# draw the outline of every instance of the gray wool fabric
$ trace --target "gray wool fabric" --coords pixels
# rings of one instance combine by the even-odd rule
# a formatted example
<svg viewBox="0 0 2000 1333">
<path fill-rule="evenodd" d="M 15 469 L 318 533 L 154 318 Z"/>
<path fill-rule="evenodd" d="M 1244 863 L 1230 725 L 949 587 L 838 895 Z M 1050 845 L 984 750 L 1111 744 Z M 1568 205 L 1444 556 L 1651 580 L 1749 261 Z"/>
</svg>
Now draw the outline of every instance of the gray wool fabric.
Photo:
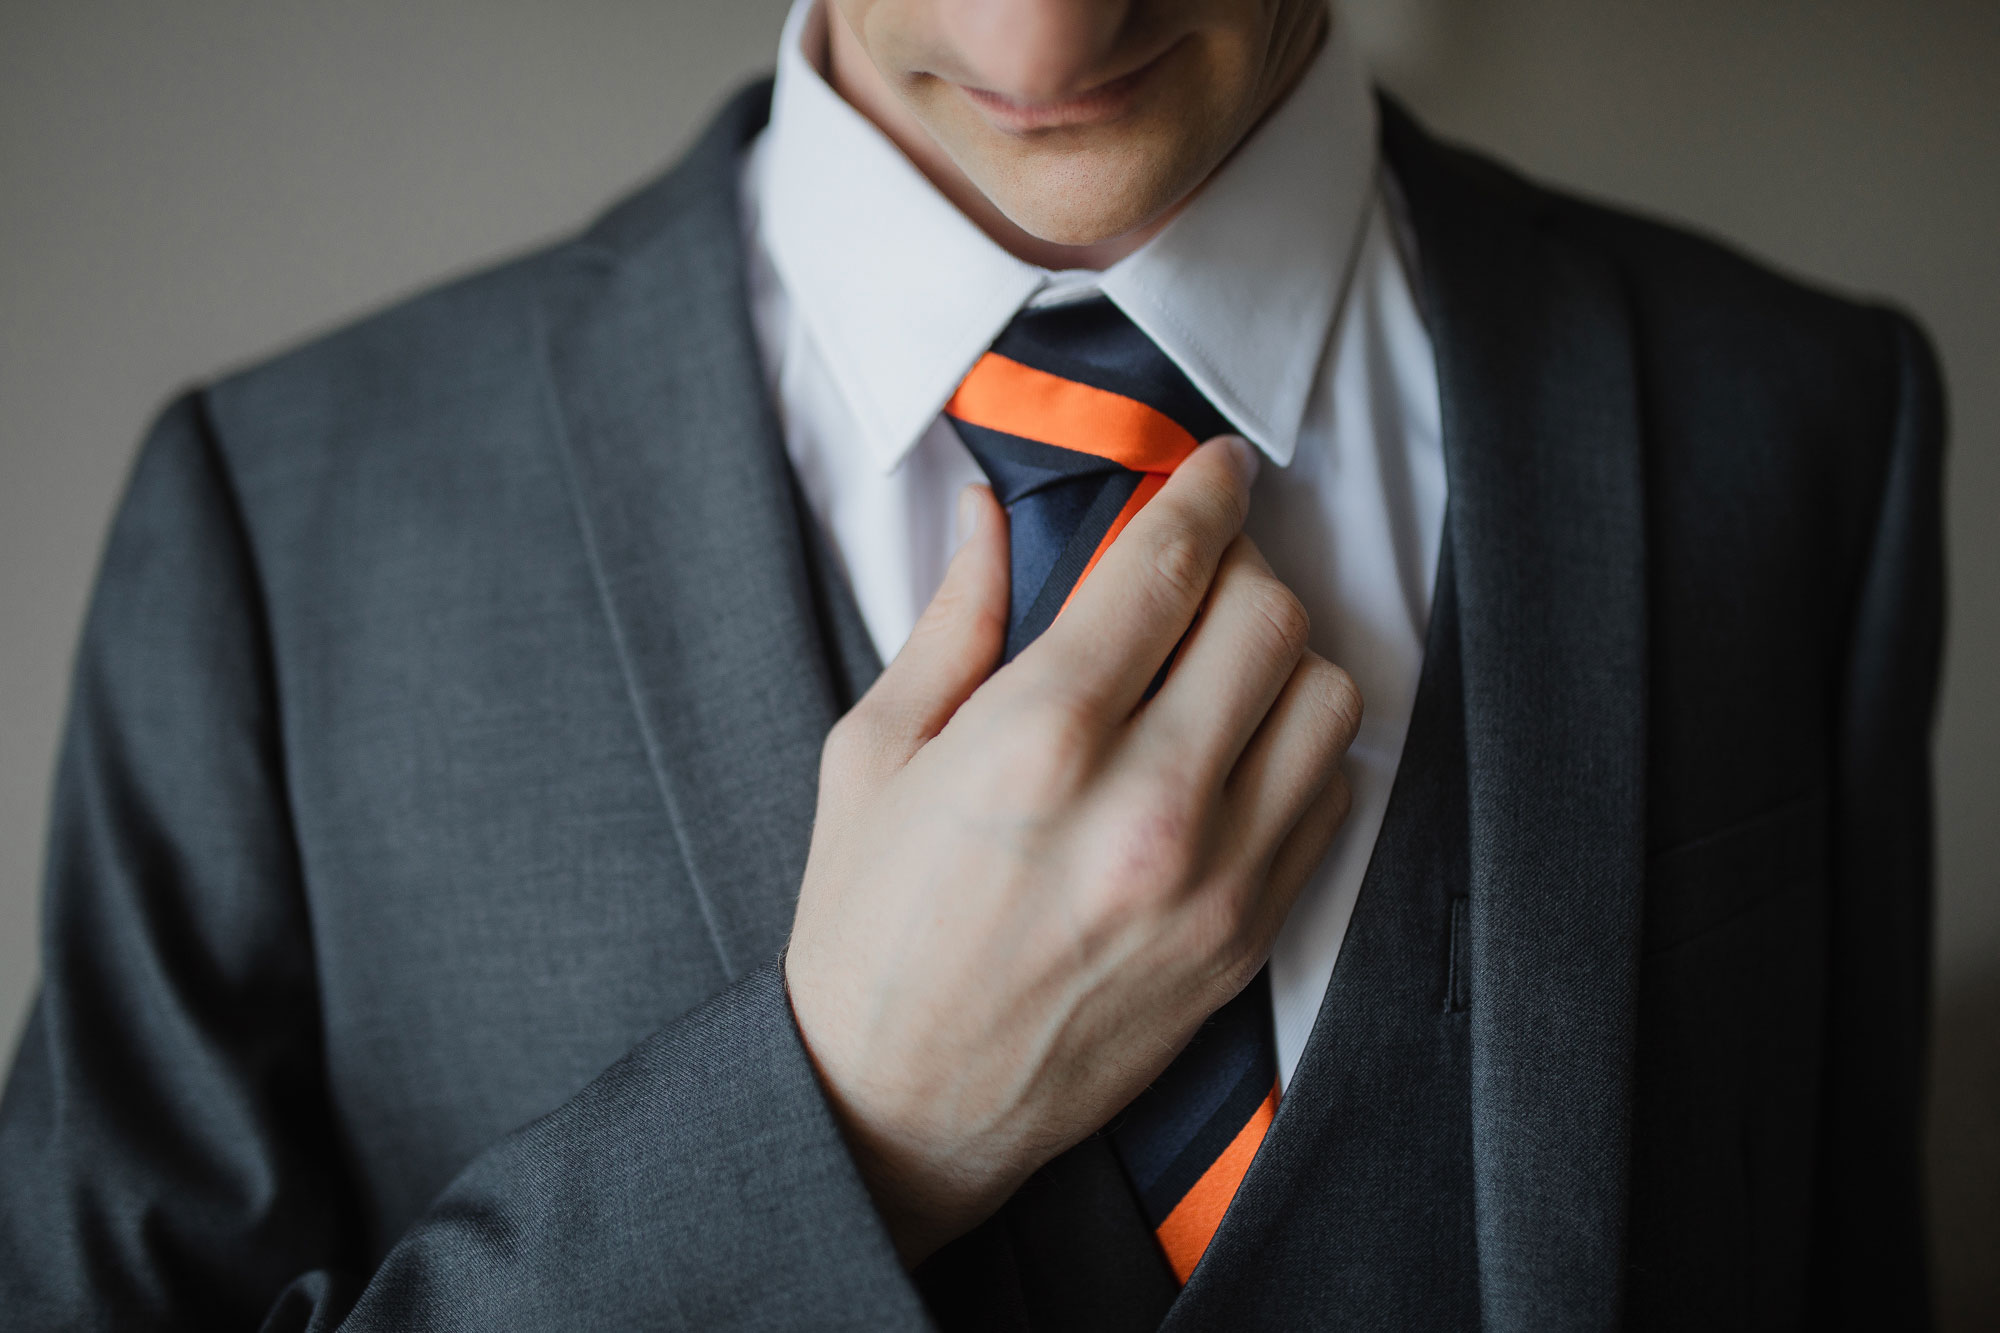
<svg viewBox="0 0 2000 1333">
<path fill-rule="evenodd" d="M 134 467 L 84 633 L 54 805 L 41 990 L 0 1104 L 0 1329 L 1100 1329 L 1921 1327 L 1926 1317 L 1916 1143 L 1930 908 L 1928 753 L 1941 621 L 1941 391 L 1928 344 L 1902 315 L 1809 291 L 1705 240 L 1552 193 L 1444 144 L 1386 105 L 1385 156 L 1408 200 L 1439 369 L 1450 498 L 1438 596 L 1409 744 L 1343 952 L 1297 1075 L 1208 1257 L 1177 1292 L 1101 1138 L 1056 1159 L 991 1221 L 906 1275 L 868 1199 L 792 1023 L 779 963 L 809 842 L 821 740 L 880 667 L 790 476 L 749 327 L 734 190 L 738 158 L 769 106 L 767 84 L 740 94 L 680 165 L 573 240 L 428 294 L 180 399 L 164 412 Z"/>
</svg>

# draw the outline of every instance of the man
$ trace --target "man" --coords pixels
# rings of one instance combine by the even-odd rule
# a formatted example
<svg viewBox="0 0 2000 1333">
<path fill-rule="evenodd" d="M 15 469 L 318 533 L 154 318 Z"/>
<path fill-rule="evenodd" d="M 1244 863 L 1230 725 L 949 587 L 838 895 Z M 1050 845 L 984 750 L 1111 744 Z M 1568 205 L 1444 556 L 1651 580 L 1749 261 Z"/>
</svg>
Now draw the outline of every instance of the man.
<svg viewBox="0 0 2000 1333">
<path fill-rule="evenodd" d="M 1315 0 L 802 0 L 785 31 L 776 86 L 746 90 L 675 170 L 569 243 L 427 296 L 174 403 L 139 459 L 86 629 L 55 803 L 43 988 L 0 1109 L 0 1310 L 19 1327 L 1663 1328 L 1921 1324 L 1925 1306 L 1915 1155 L 1929 898 L 1927 750 L 1939 627 L 1939 384 L 1924 339 L 1902 316 L 1808 292 L 1704 241 L 1558 196 L 1439 143 L 1367 90 L 1341 25 Z"/>
</svg>

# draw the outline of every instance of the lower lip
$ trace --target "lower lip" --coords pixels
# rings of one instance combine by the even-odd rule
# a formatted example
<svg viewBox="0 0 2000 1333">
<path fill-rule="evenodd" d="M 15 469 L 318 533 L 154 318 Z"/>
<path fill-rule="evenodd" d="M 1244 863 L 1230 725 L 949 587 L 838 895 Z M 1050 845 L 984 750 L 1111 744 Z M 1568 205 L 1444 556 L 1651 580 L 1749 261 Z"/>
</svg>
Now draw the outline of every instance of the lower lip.
<svg viewBox="0 0 2000 1333">
<path fill-rule="evenodd" d="M 996 129 L 1016 134 L 1105 123 L 1123 116 L 1131 107 L 1146 76 L 1164 59 L 1164 54 L 1138 69 L 1077 96 L 1052 102 L 1024 103 L 989 91 L 961 85 L 961 89 Z"/>
</svg>

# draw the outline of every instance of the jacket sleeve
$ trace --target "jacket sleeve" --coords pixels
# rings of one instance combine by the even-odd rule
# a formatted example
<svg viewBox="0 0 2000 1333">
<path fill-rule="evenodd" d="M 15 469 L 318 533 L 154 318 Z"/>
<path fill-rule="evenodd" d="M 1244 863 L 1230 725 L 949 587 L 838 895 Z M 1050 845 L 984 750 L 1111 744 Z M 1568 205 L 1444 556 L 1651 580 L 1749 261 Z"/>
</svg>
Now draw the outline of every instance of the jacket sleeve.
<svg viewBox="0 0 2000 1333">
<path fill-rule="evenodd" d="M 0 1328 L 372 1329 L 455 1328 L 924 1328 L 926 1319 L 846 1152 L 795 1030 L 776 960 L 651 1036 L 553 1112 L 486 1149 L 373 1268 L 324 1082 L 310 924 L 288 813 L 277 694 L 244 526 L 197 395 L 167 410 L 142 453 L 112 533 L 82 640 L 54 799 L 42 946 L 43 980 L 0 1105 Z"/>
<path fill-rule="evenodd" d="M 1934 354 L 1915 325 L 1893 313 L 1883 316 L 1895 368 L 1895 408 L 1872 536 L 1855 603 L 1838 718 L 1832 906 L 1812 1281 L 1809 1286 L 1820 1306 L 1806 1321 L 1816 1327 L 1916 1328 L 1929 1323 L 1921 1148 L 1930 986 L 1933 880 L 1930 754 L 1940 663 L 1943 616 L 1941 501 L 1943 394 Z"/>
</svg>

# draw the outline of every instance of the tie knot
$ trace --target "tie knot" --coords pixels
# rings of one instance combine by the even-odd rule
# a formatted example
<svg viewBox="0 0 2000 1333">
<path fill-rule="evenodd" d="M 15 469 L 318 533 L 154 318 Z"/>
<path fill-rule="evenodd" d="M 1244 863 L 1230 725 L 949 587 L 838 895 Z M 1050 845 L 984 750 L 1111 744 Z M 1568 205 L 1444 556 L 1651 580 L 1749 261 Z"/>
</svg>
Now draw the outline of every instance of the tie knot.
<svg viewBox="0 0 2000 1333">
<path fill-rule="evenodd" d="M 1004 505 L 1019 482 L 1008 462 L 1026 463 L 1036 472 L 1101 473 L 1116 468 L 1142 473 L 1169 473 L 1201 441 L 1231 428 L 1180 370 L 1112 301 L 1100 297 L 1019 313 L 969 373 L 944 411 L 990 477 Z M 1002 464 L 997 476 L 988 459 Z M 1078 457 L 1052 457 L 1049 450 Z M 1047 448 L 1022 450 L 1021 443 Z"/>
<path fill-rule="evenodd" d="M 1233 429 L 1168 356 L 1107 297 L 1102 297 L 1020 312 L 993 344 L 992 352 L 1023 365 L 1144 404 L 1174 421 L 1198 443 Z"/>
<path fill-rule="evenodd" d="M 1019 313 L 968 374 L 944 411 L 1009 512 L 1013 577 L 1006 660 L 1044 630 L 1123 527 L 1201 441 L 1231 428 L 1178 368 L 1110 299 L 1098 298 Z"/>
</svg>

